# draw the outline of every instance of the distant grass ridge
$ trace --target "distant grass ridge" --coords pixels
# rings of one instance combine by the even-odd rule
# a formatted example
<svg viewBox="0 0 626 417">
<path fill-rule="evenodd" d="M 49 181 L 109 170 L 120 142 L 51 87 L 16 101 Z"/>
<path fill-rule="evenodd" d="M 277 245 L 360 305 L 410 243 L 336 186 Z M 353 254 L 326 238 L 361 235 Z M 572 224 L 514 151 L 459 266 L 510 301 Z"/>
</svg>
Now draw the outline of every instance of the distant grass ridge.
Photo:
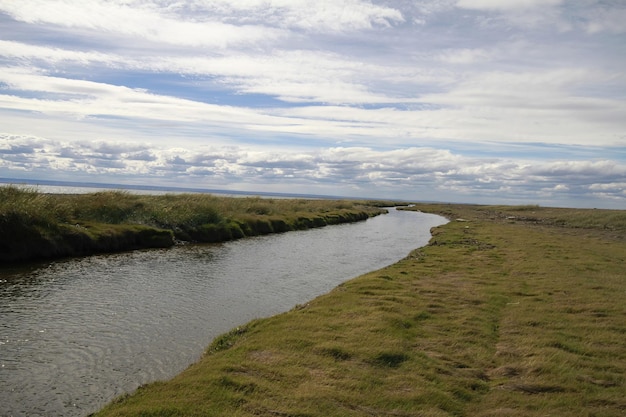
<svg viewBox="0 0 626 417">
<path fill-rule="evenodd" d="M 105 191 L 87 194 L 67 195 L 41 193 L 29 188 L 2 185 L 0 192 L 0 254 L 1 262 L 13 262 L 34 259 L 85 255 L 94 253 L 171 246 L 177 241 L 198 242 L 218 242 L 252 236 L 290 231 L 363 220 L 385 211 L 359 201 L 247 198 L 221 197 L 205 194 L 137 195 L 122 191 Z"/>
<path fill-rule="evenodd" d="M 445 214 L 453 221 L 434 230 L 429 246 L 415 250 L 398 263 L 344 283 L 331 292 L 277 316 L 252 321 L 216 338 L 201 360 L 170 381 L 149 384 L 111 403 L 95 416 L 303 416 L 488 417 L 504 416 L 619 417 L 626 413 L 626 306 L 623 299 L 626 292 L 626 230 L 621 222 L 626 211 L 593 211 L 524 207 L 441 205 L 418 205 L 409 209 Z"/>
</svg>

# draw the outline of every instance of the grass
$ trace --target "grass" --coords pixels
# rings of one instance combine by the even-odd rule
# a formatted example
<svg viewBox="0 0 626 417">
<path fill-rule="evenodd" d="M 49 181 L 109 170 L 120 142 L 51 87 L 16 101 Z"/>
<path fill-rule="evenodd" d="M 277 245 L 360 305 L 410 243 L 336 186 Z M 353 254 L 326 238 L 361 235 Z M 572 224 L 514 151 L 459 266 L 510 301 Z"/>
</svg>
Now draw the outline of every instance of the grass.
<svg viewBox="0 0 626 417">
<path fill-rule="evenodd" d="M 363 220 L 385 211 L 361 201 L 245 198 L 221 197 L 205 194 L 136 195 L 121 191 L 108 191 L 76 195 L 43 194 L 33 189 L 4 185 L 0 190 L 0 235 L 5 237 L 0 244 L 0 261 L 6 262 L 80 255 L 143 248 L 172 246 L 176 241 L 219 242 L 250 236 L 288 231 Z"/>
<path fill-rule="evenodd" d="M 414 251 L 400 262 L 345 283 L 329 293 L 283 314 L 250 322 L 216 339 L 201 360 L 171 380 L 149 384 L 111 403 L 96 416 L 512 416 L 623 416 L 626 412 L 626 306 L 623 299 L 626 292 L 626 230 L 623 211 L 451 205 L 419 205 L 410 209 L 444 214 L 455 220 L 434 230 L 429 246 Z"/>
</svg>

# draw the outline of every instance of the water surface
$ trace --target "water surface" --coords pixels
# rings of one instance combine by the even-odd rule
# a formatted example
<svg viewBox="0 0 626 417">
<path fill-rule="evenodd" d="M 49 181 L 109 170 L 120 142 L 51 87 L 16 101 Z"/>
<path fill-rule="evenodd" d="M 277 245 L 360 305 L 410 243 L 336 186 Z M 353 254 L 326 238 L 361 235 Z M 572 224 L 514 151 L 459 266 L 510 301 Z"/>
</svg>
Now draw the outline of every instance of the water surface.
<svg viewBox="0 0 626 417">
<path fill-rule="evenodd" d="M 95 411 L 116 396 L 133 390 L 144 383 L 173 376 L 198 359 L 214 337 L 249 320 L 282 312 L 326 292 L 348 279 L 393 263 L 428 241 L 430 228 L 446 221 L 440 216 L 391 210 L 390 214 L 357 223 L 247 239 L 215 245 L 189 245 L 160 250 L 150 250 L 110 255 L 101 255 L 12 269 L 0 268 L 0 416 L 83 416 Z"/>
</svg>

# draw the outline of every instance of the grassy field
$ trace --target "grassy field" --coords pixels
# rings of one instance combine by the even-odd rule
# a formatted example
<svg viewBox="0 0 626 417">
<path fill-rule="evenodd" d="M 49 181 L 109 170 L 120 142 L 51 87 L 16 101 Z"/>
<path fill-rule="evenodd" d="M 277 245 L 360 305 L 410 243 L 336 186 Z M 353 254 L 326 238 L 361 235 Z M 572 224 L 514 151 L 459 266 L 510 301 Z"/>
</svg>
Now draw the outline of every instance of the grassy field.
<svg viewBox="0 0 626 417">
<path fill-rule="evenodd" d="M 43 258 L 86 255 L 94 253 L 171 246 L 177 241 L 217 242 L 264 234 L 283 232 L 367 219 L 385 211 L 374 207 L 381 202 L 342 200 L 270 199 L 222 197 L 206 194 L 137 195 L 119 191 L 106 191 L 88 194 L 66 195 L 40 193 L 32 189 L 12 186 L 2 186 L 0 193 L 0 262 L 12 262 Z"/>
<path fill-rule="evenodd" d="M 201 360 L 170 381 L 152 383 L 110 404 L 96 416 L 545 416 L 625 416 L 626 408 L 626 211 L 553 209 L 533 206 L 518 207 L 445 205 L 419 205 L 410 209 L 444 214 L 453 221 L 434 230 L 429 246 L 416 250 L 396 264 L 351 280 L 325 295 L 281 315 L 248 323 L 216 339 Z"/>
</svg>

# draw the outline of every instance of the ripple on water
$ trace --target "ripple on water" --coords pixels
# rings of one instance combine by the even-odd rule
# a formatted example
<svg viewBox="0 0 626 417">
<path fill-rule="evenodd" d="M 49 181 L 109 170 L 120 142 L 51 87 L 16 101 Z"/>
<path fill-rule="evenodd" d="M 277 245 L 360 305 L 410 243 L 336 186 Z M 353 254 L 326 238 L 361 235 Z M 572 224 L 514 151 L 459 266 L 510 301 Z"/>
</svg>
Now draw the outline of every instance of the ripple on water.
<svg viewBox="0 0 626 417">
<path fill-rule="evenodd" d="M 217 245 L 188 245 L 165 250 L 140 251 L 70 260 L 0 272 L 0 386 L 9 388 L 0 390 L 1 415 L 28 416 L 83 416 L 95 410 L 116 396 L 133 390 L 144 383 L 173 376 L 198 359 L 213 337 L 251 319 L 285 311 L 331 289 L 345 280 L 392 263 L 428 241 L 430 228 L 446 221 L 436 216 L 392 211 L 390 215 L 382 216 L 360 223 L 248 239 Z"/>
</svg>

